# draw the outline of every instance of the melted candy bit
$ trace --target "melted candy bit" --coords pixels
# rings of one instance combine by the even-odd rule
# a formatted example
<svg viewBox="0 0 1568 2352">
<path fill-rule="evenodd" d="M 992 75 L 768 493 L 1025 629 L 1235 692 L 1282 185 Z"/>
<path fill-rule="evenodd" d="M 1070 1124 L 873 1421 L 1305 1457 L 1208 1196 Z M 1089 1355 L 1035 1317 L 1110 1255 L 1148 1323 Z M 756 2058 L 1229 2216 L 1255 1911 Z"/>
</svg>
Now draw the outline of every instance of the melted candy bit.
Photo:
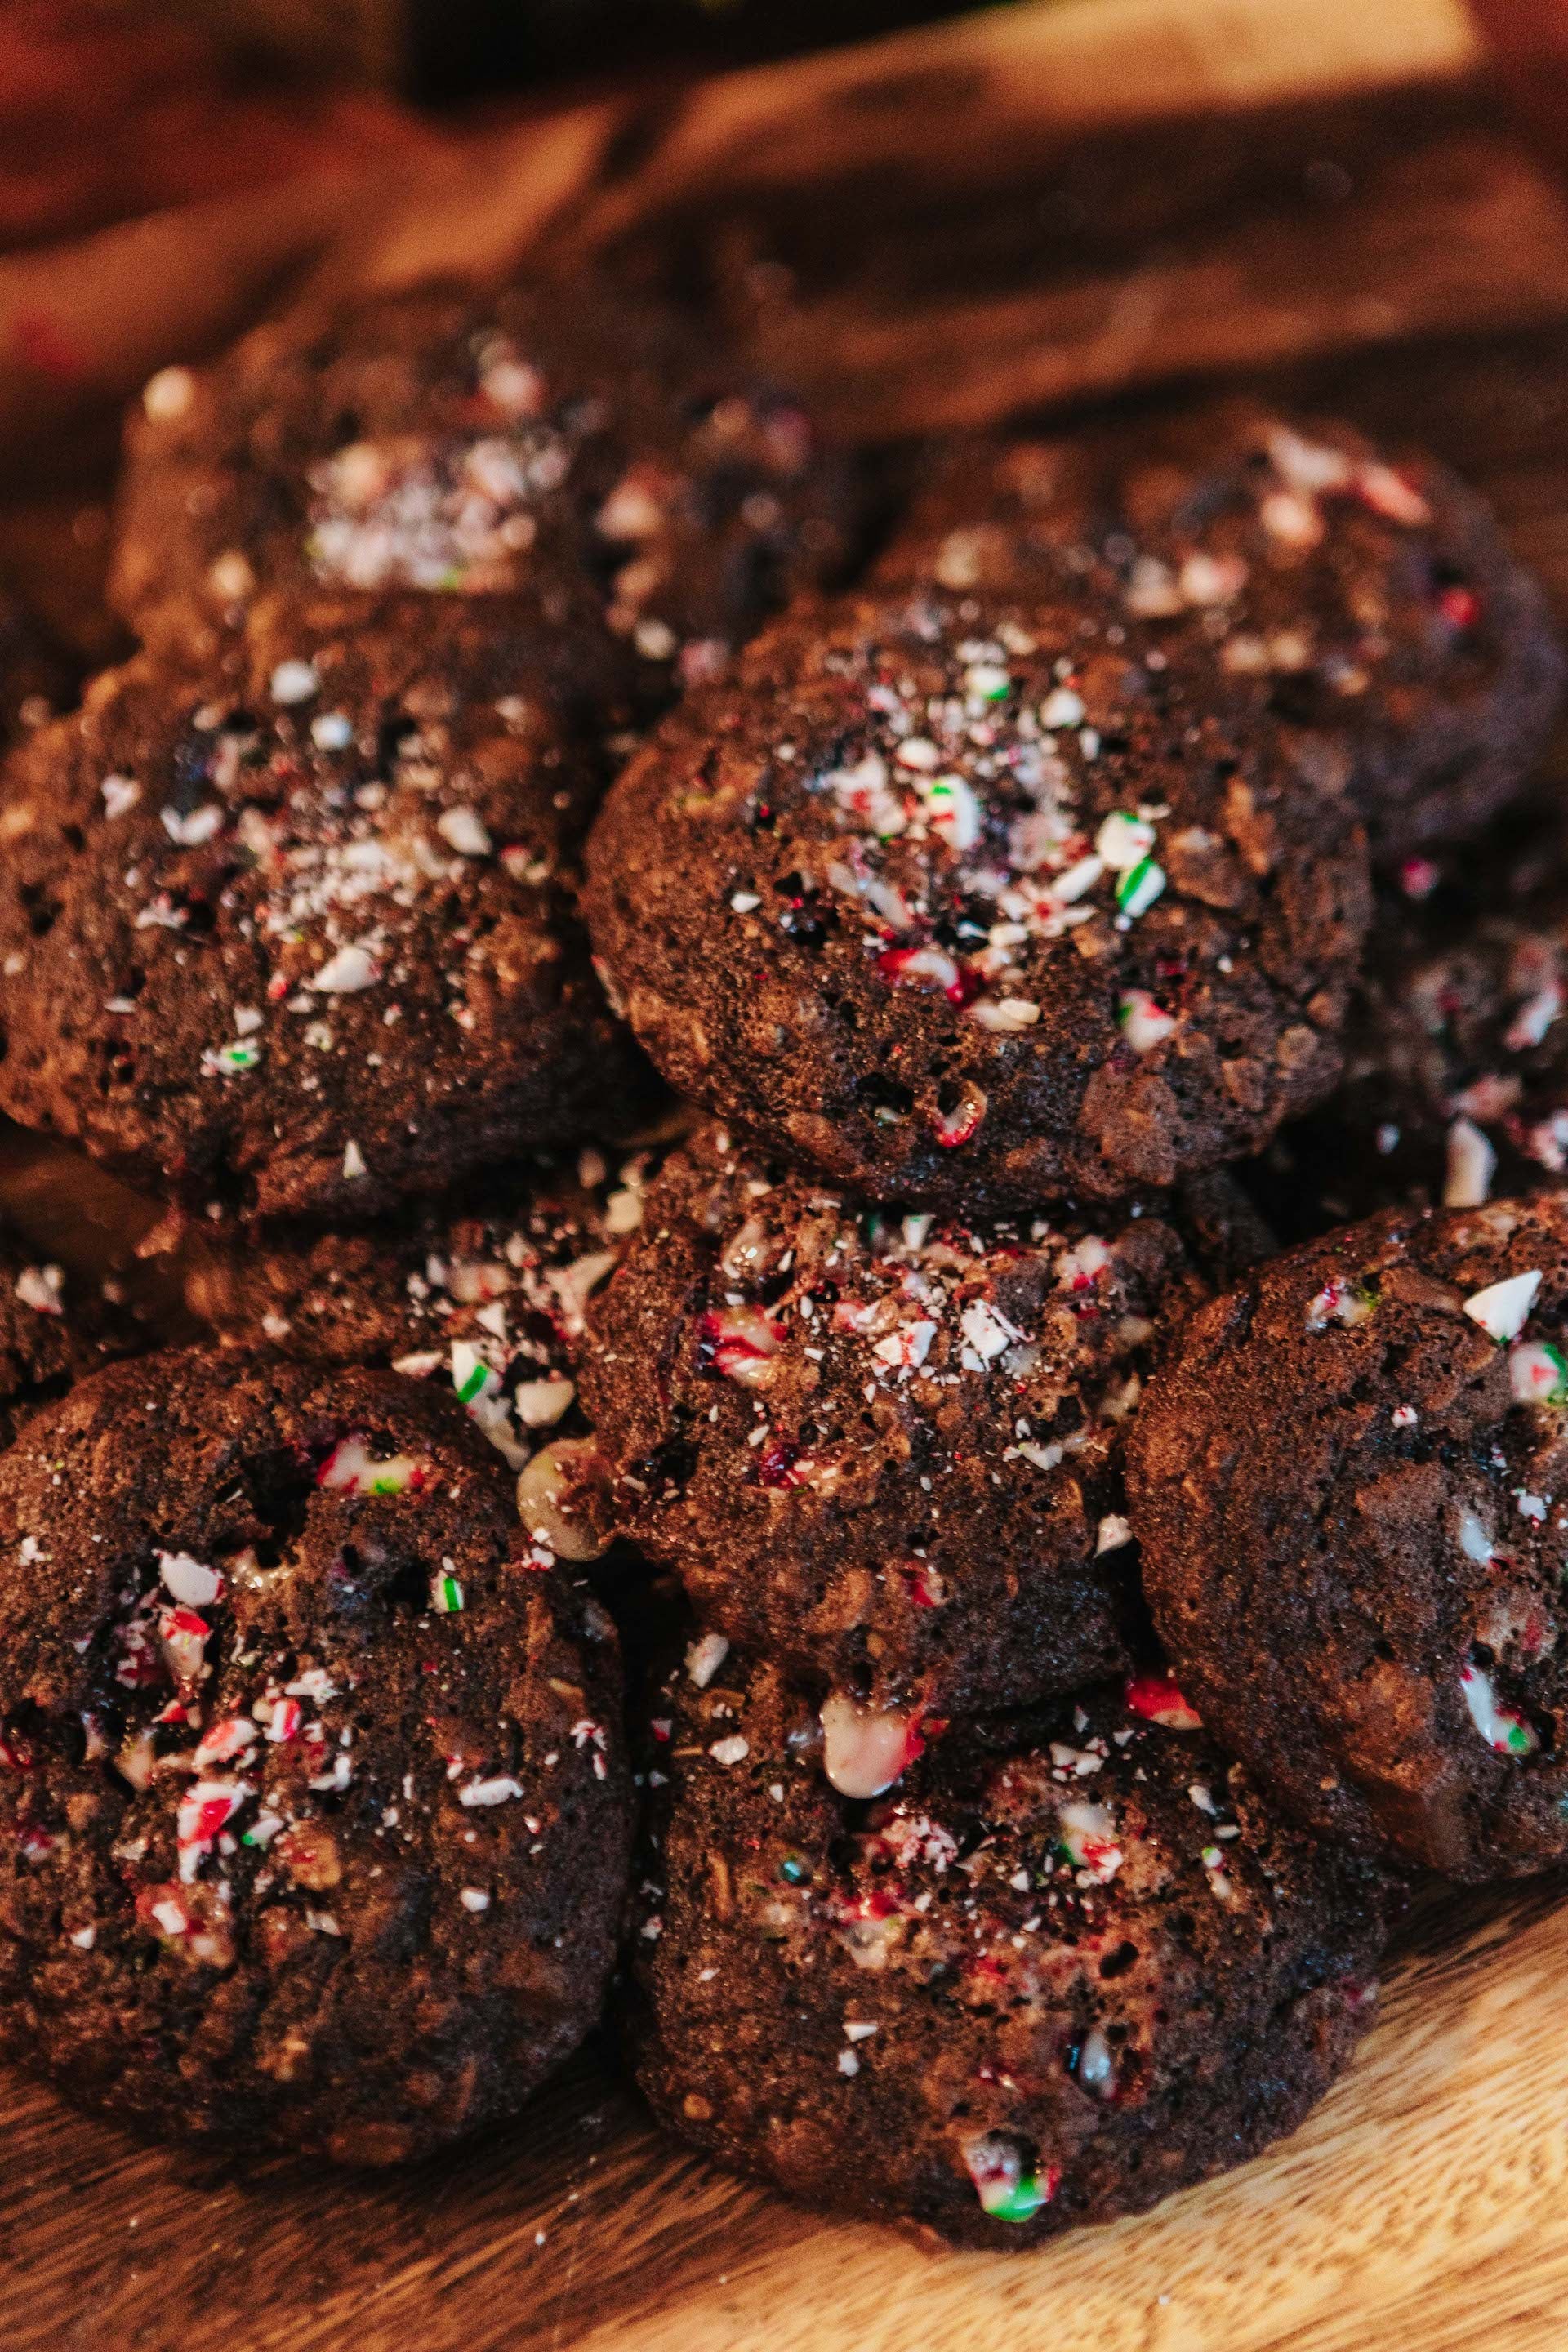
<svg viewBox="0 0 1568 2352">
<path fill-rule="evenodd" d="M 1559 1408 L 1568 1405 L 1568 1356 L 1550 1342 L 1516 1343 L 1510 1349 L 1510 1371 L 1513 1397 L 1517 1402 Z"/>
<path fill-rule="evenodd" d="M 1517 1338 L 1530 1314 L 1542 1277 L 1538 1269 L 1508 1277 L 1476 1293 L 1463 1301 L 1463 1312 L 1500 1346 Z"/>
<path fill-rule="evenodd" d="M 1142 1055 L 1152 1050 L 1173 1032 L 1177 1024 L 1175 1019 L 1163 1009 L 1154 996 L 1146 990 L 1137 989 L 1125 992 L 1119 1000 L 1118 1023 L 1123 1038 L 1132 1051 Z"/>
<path fill-rule="evenodd" d="M 777 1352 L 784 1335 L 783 1327 L 754 1307 L 740 1307 L 706 1311 L 700 1326 L 700 1342 L 714 1370 L 746 1386 L 759 1386 L 765 1379 L 767 1363 Z"/>
<path fill-rule="evenodd" d="M 889 1790 L 922 1751 L 925 1744 L 918 1727 L 918 1710 L 874 1709 L 844 1694 L 835 1693 L 823 1705 L 820 1717 L 825 1740 L 824 1770 L 832 1786 L 847 1798 L 865 1800 Z"/>
<path fill-rule="evenodd" d="M 1152 1673 L 1129 1677 L 1124 1689 L 1124 1701 L 1132 1713 L 1164 1728 L 1184 1731 L 1201 1730 L 1201 1719 L 1184 1696 L 1173 1679 Z"/>
<path fill-rule="evenodd" d="M 940 1147 L 946 1150 L 959 1149 L 973 1138 L 985 1116 L 988 1103 L 984 1095 L 978 1087 L 966 1087 L 959 1101 L 950 1109 L 940 1112 L 933 1129 L 934 1139 Z"/>
<path fill-rule="evenodd" d="M 1352 1328 L 1367 1320 L 1375 1312 L 1379 1296 L 1373 1285 L 1336 1276 L 1322 1286 L 1309 1303 L 1306 1314 L 1307 1329 L 1315 1332 L 1323 1330 L 1331 1322 Z"/>
<path fill-rule="evenodd" d="M 195 1683 L 201 1675 L 210 1629 L 205 1620 L 190 1608 L 177 1607 L 162 1612 L 158 1620 L 158 1634 L 165 1662 L 176 1683 L 184 1687 Z"/>
<path fill-rule="evenodd" d="M 1499 1704 L 1490 1676 L 1473 1663 L 1461 1670 L 1460 1685 L 1474 1725 L 1490 1748 L 1500 1753 L 1521 1758 L 1534 1752 L 1540 1745 L 1538 1734 L 1521 1713 Z"/>
<path fill-rule="evenodd" d="M 1109 1883 L 1121 1868 L 1125 1854 L 1117 1840 L 1114 1816 L 1106 1805 L 1077 1801 L 1060 1806 L 1058 1816 L 1062 1849 L 1072 1863 L 1100 1884 Z"/>
<path fill-rule="evenodd" d="M 963 2152 L 965 2163 L 983 2210 L 991 2217 L 1017 2223 L 1028 2220 L 1050 2201 L 1060 2180 L 1060 2168 L 1050 2164 L 1040 2169 L 1027 2165 L 1016 2143 L 1002 2135 L 991 2134 L 969 2144 Z"/>
<path fill-rule="evenodd" d="M 317 1472 L 317 1486 L 363 1495 L 391 1496 L 421 1489 L 432 1483 L 432 1465 L 427 1459 L 400 1454 L 379 1459 L 372 1456 L 363 1439 L 352 1437 L 340 1440 Z"/>
</svg>

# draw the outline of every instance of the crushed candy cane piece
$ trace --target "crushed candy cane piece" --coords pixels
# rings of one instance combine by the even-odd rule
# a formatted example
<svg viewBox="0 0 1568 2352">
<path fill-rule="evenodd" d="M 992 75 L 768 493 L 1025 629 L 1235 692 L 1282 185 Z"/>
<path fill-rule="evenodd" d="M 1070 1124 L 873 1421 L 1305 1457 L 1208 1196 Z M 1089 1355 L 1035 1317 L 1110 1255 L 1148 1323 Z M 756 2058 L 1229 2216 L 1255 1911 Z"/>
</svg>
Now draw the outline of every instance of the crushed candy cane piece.
<svg viewBox="0 0 1568 2352">
<path fill-rule="evenodd" d="M 824 1736 L 824 1772 L 838 1793 L 853 1799 L 868 1799 L 884 1793 L 924 1749 L 924 1741 L 920 1732 L 918 1710 L 875 1709 L 844 1693 L 834 1693 L 824 1702 L 819 1715 Z"/>
<path fill-rule="evenodd" d="M 1490 1748 L 1500 1753 L 1521 1757 L 1533 1753 L 1540 1744 L 1537 1733 L 1521 1714 L 1499 1704 L 1490 1677 L 1479 1667 L 1471 1663 L 1460 1672 L 1460 1686 L 1473 1724 Z"/>
<path fill-rule="evenodd" d="M 969 2144 L 964 2152 L 965 2164 L 983 2210 L 991 2217 L 1012 2222 L 1026 2221 L 1048 2203 L 1059 2184 L 1060 2168 L 1052 2164 L 1040 2169 L 1027 2165 L 1016 2143 L 1002 2134 L 990 2134 Z"/>
<path fill-rule="evenodd" d="M 1541 1270 L 1531 1270 L 1508 1277 L 1468 1297 L 1463 1303 L 1463 1312 L 1500 1346 L 1516 1339 L 1529 1317 L 1542 1278 Z"/>
<path fill-rule="evenodd" d="M 1516 1402 L 1562 1408 L 1568 1404 L 1568 1355 L 1551 1342 L 1514 1343 L 1510 1349 L 1510 1370 L 1512 1393 Z"/>
<path fill-rule="evenodd" d="M 416 1492 L 433 1484 L 433 1466 L 428 1459 L 400 1454 L 380 1459 L 372 1457 L 363 1439 L 352 1437 L 340 1440 L 317 1472 L 318 1487 L 363 1495 L 390 1496 L 410 1491 Z"/>
</svg>

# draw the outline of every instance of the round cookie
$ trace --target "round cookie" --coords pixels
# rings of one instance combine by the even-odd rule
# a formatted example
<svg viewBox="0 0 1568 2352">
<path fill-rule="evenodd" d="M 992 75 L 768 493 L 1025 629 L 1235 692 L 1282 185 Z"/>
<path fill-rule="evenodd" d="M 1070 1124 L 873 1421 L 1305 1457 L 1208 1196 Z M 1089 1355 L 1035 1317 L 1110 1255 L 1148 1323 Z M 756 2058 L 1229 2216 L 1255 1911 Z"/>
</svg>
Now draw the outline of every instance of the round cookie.
<svg viewBox="0 0 1568 2352">
<path fill-rule="evenodd" d="M 189 1351 L 103 1371 L 33 1422 L 0 1464 L 0 1590 L 9 1633 L 0 1660 L 0 2049 L 83 2103 L 183 2140 L 194 2134 L 372 2165 L 404 2160 L 513 2112 L 595 2021 L 612 1961 L 628 1858 L 629 1816 L 614 1632 L 595 1606 L 522 1559 L 509 1484 L 493 1455 L 454 1404 L 396 1377 Z"/>
<path fill-rule="evenodd" d="M 586 910 L 611 985 L 657 1065 L 681 1089 L 800 1164 L 870 1195 L 934 1209 L 1024 1206 L 1065 1194 L 1105 1199 L 1173 1182 L 1261 1146 L 1284 1117 L 1321 1098 L 1338 1075 L 1337 1036 L 1369 908 L 1364 844 L 1342 807 L 1283 771 L 1265 726 L 1237 732 L 1194 699 L 1161 655 L 1086 610 L 913 593 L 800 605 L 747 649 L 731 681 L 689 697 L 612 787 L 590 843 Z"/>
<path fill-rule="evenodd" d="M 150 654 L 98 681 L 80 713 L 40 731 L 13 763 L 0 803 L 7 866 L 0 894 L 0 957 L 6 975 L 0 1103 L 24 1123 L 61 1132 L 154 1189 L 268 1214 L 362 1217 L 447 1185 L 512 1151 L 633 1120 L 645 1084 L 640 1058 L 603 1003 L 575 913 L 574 861 L 600 776 L 573 715 L 545 684 L 536 617 L 524 608 L 446 606 L 416 627 L 398 604 L 263 612 L 222 664 L 185 670 Z"/>
<path fill-rule="evenodd" d="M 940 462 L 879 567 L 889 581 L 937 580 L 951 590 L 1055 595 L 1074 585 L 1152 630 L 1174 661 L 1208 663 L 1276 724 L 1312 778 L 1350 796 L 1382 856 L 1476 830 L 1520 791 L 1562 699 L 1563 647 L 1540 586 L 1510 552 L 1487 504 L 1431 457 L 1402 452 L 1392 460 L 1347 424 L 1288 418 L 1251 402 L 1227 403 L 1048 441 L 963 444 Z"/>
<path fill-rule="evenodd" d="M 773 605 L 844 562 L 856 522 L 855 481 L 787 391 L 754 381 L 742 360 L 695 333 L 679 313 L 610 286 L 581 282 L 487 292 L 440 286 L 305 310 L 259 328 L 210 369 L 167 369 L 151 382 L 131 426 L 113 587 L 119 608 L 145 634 L 187 638 L 191 630 L 233 625 L 257 594 L 311 580 L 335 590 L 414 590 L 468 597 L 512 591 L 590 593 L 596 617 L 641 665 L 643 691 L 665 696 L 677 681 L 711 675 Z"/>
<path fill-rule="evenodd" d="M 1471 862 L 1408 860 L 1399 886 L 1381 891 L 1367 960 L 1346 1026 L 1344 1082 L 1310 1119 L 1282 1130 L 1254 1181 L 1269 1213 L 1288 1234 L 1309 1234 L 1388 1206 L 1473 1206 L 1494 1194 L 1513 1196 L 1562 1185 L 1568 1158 L 1568 874 L 1563 864 L 1561 817 L 1542 812 L 1533 840 L 1489 843 Z"/>
<path fill-rule="evenodd" d="M 686 2139 L 814 2206 L 918 2225 L 924 2236 L 1007 2252 L 1073 2226 L 1145 2209 L 1173 2190 L 1244 2160 L 1299 2124 L 1344 2065 L 1373 2008 L 1384 1903 L 1374 1872 L 1271 1819 L 1246 1778 L 1202 1736 L 1175 1688 L 1156 1674 L 1027 1714 L 947 1726 L 880 1803 L 847 1803 L 821 1775 L 822 1739 L 808 1708 L 765 1666 L 683 1685 L 656 1725 L 656 1794 L 630 2030 L 637 2076 L 659 2119 Z"/>
<path fill-rule="evenodd" d="M 196 1235 L 184 1286 L 190 1307 L 226 1340 L 244 1345 L 263 1338 L 291 1354 L 344 1364 L 384 1365 L 453 1391 L 515 1475 L 525 1526 L 538 1545 L 570 1559 L 595 1558 L 609 1538 L 604 1465 L 577 1401 L 578 1361 L 588 1299 L 607 1276 L 642 1216 L 644 1188 L 658 1155 L 656 1148 L 612 1157 L 586 1146 L 574 1163 L 542 1160 L 470 1188 L 459 1207 L 446 1202 L 372 1227 L 290 1234 L 269 1230 L 221 1248 Z"/>
<path fill-rule="evenodd" d="M 1563 1654 L 1562 1531 L 1568 1519 L 1568 1198 L 1553 1193 L 1451 1213 L 1390 1212 L 1278 1258 L 1192 1318 L 1173 1364 L 1153 1384 L 1130 1437 L 1127 1480 L 1146 1594 L 1181 1682 L 1205 1721 L 1279 1800 L 1323 1836 L 1477 1881 L 1542 1870 L 1568 1857 L 1568 1671 Z"/>
<path fill-rule="evenodd" d="M 614 1464 L 623 1528 L 642 1549 L 676 1570 L 701 1622 L 805 1681 L 911 1716 L 1021 1703 L 1121 1667 L 1133 1585 L 1121 1469 L 1125 1435 L 1150 1367 L 1209 1287 L 1172 1210 L 1092 1215 L 1068 1209 L 987 1222 L 865 1211 L 707 1128 L 665 1164 L 623 1263 L 593 1302 L 581 1378 L 586 1411 Z"/>
</svg>

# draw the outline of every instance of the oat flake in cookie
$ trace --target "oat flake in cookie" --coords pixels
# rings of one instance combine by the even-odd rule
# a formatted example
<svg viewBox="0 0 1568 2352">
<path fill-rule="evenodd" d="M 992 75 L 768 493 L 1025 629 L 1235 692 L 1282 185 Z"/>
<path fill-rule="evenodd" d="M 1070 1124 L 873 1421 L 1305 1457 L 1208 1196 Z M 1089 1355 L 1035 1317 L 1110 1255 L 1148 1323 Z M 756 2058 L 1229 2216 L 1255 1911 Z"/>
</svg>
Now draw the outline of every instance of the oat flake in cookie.
<svg viewBox="0 0 1568 2352">
<path fill-rule="evenodd" d="M 447 287 L 374 298 L 264 325 L 211 369 L 167 369 L 151 382 L 132 425 L 114 585 L 120 607 L 144 634 L 176 636 L 239 621 L 257 593 L 313 581 L 332 589 L 410 590 L 470 598 L 515 590 L 591 592 L 595 622 L 628 650 L 647 695 L 713 672 L 777 603 L 842 563 L 855 522 L 855 486 L 791 394 L 752 379 L 743 361 L 696 335 L 678 313 L 612 287 L 577 281 L 567 287 L 514 287 L 486 296 Z"/>
<path fill-rule="evenodd" d="M 1370 2014 L 1384 1927 L 1375 1874 L 1270 1818 L 1246 1778 L 1203 1737 L 1177 1691 L 1156 1674 L 1026 1714 L 950 1726 L 893 1790 L 870 1806 L 846 1802 L 824 1780 L 812 1716 L 769 1669 L 730 1664 L 699 1689 L 686 1675 L 655 1724 L 653 1843 L 646 1860 L 630 2033 L 638 2078 L 661 2122 L 726 2162 L 822 2209 L 917 2225 L 926 2236 L 1003 2251 L 1026 2247 L 1073 2224 L 1145 2209 L 1171 2191 L 1242 2161 L 1299 2124 L 1344 2065 Z"/>
<path fill-rule="evenodd" d="M 1226 686 L 1273 719 L 1309 774 L 1350 796 L 1383 856 L 1474 831 L 1520 792 L 1562 698 L 1563 651 L 1541 587 L 1509 551 L 1487 504 L 1429 457 L 1388 457 L 1348 425 L 1287 418 L 1252 404 L 1231 403 L 1054 441 L 963 444 L 941 463 L 880 567 L 884 577 L 1026 595 L 1074 585 L 1152 630 L 1173 661 L 1215 667 Z"/>
<path fill-rule="evenodd" d="M 1563 1663 L 1563 1562 L 1568 1486 L 1568 1203 L 1557 1193 L 1468 1211 L 1387 1213 L 1305 1245 L 1258 1271 L 1191 1320 L 1174 1365 L 1152 1385 L 1129 1441 L 1129 1488 L 1147 1596 L 1183 1685 L 1207 1724 L 1302 1822 L 1330 1838 L 1478 1881 L 1539 1871 L 1568 1859 L 1568 1671 Z"/>
<path fill-rule="evenodd" d="M 752 646 L 731 682 L 689 697 L 612 789 L 590 844 L 587 907 L 598 952 L 641 1040 L 671 1082 L 796 1162 L 876 1196 L 931 1208 L 1026 1205 L 1066 1193 L 1113 1199 L 1140 1185 L 1166 1185 L 1263 1144 L 1283 1118 L 1322 1097 L 1339 1071 L 1336 1036 L 1369 909 L 1364 844 L 1344 809 L 1286 772 L 1261 721 L 1238 737 L 1194 700 L 1159 652 L 1078 608 L 893 594 L 800 606 Z"/>
<path fill-rule="evenodd" d="M 575 915 L 573 867 L 599 773 L 539 663 L 528 613 L 444 608 L 418 626 L 397 605 L 264 614 L 224 663 L 191 673 L 149 655 L 98 682 L 82 712 L 37 734 L 11 768 L 0 810 L 7 856 L 0 897 L 0 954 L 6 978 L 0 1102 L 25 1123 L 55 1129 L 157 1189 L 268 1214 L 366 1216 L 536 1142 L 555 1141 L 631 1117 L 642 1081 L 637 1055 L 605 1005 Z"/>
<path fill-rule="evenodd" d="M 609 1540 L 605 1468 L 576 1399 L 585 1309 L 641 1221 L 645 1186 L 659 1155 L 657 1148 L 610 1153 L 587 1146 L 573 1160 L 529 1163 L 470 1187 L 460 1209 L 446 1202 L 363 1229 L 288 1234 L 269 1229 L 221 1247 L 198 1235 L 185 1294 L 194 1310 L 231 1342 L 253 1343 L 263 1337 L 289 1353 L 335 1362 L 385 1366 L 452 1391 L 516 1475 L 524 1527 L 539 1547 L 573 1560 L 595 1557 Z"/>
<path fill-rule="evenodd" d="M 100 1373 L 35 1421 L 0 1464 L 0 1600 L 9 1631 L 0 1668 L 0 2048 L 83 2103 L 183 2140 L 195 2134 L 370 2164 L 404 2160 L 513 2112 L 594 2021 L 611 1962 L 627 1864 L 628 1813 L 615 1635 L 595 1606 L 522 1558 L 510 1481 L 456 1405 L 396 1377 L 190 1351 Z"/>
<path fill-rule="evenodd" d="M 1133 1569 L 1120 1465 L 1145 1376 L 1187 1314 L 1211 1292 L 1172 1211 L 1121 1209 L 1094 1217 L 1068 1209 L 981 1222 L 863 1209 L 705 1129 L 666 1164 L 622 1266 L 594 1299 L 582 1374 L 585 1405 L 616 1468 L 622 1525 L 644 1549 L 677 1570 L 701 1621 L 804 1680 L 881 1712 L 889 1741 L 927 1713 L 1020 1703 L 1121 1665 Z"/>
</svg>

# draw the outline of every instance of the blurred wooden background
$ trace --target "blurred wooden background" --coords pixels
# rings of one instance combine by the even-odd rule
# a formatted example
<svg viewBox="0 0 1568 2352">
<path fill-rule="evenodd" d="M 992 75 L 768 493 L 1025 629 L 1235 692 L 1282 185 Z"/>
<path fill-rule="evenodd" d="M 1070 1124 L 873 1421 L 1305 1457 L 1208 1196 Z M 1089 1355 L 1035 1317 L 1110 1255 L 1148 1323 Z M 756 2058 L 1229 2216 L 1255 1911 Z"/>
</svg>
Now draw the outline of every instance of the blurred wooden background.
<svg viewBox="0 0 1568 2352">
<path fill-rule="evenodd" d="M 159 364 L 200 354 L 300 287 L 402 282 L 440 267 L 485 275 L 526 259 L 570 277 L 591 258 L 667 287 L 804 377 L 847 431 L 892 436 L 1259 369 L 1289 394 L 1430 442 L 1479 482 L 1568 617 L 1568 207 L 1560 173 L 1568 107 L 1568 8 L 1548 0 L 1054 0 L 709 79 L 634 76 L 544 105 L 530 97 L 431 114 L 373 89 L 244 79 L 203 8 L 169 18 L 74 0 L 0 0 L 0 558 L 92 659 L 113 646 L 98 593 L 120 405 Z M 19 2083 L 0 2084 L 0 2341 L 8 2352 L 962 2352 L 996 2337 L 1100 2352 L 1562 2352 L 1568 2296 L 1568 2047 L 1554 2006 L 1568 1970 L 1568 1911 L 1542 1886 L 1431 1904 L 1401 1945 L 1384 2023 L 1307 2129 L 1243 2173 L 1030 2260 L 917 2253 L 885 2233 L 796 2214 L 657 2138 L 603 2050 L 588 2050 L 514 2133 L 398 2179 L 339 2179 L 138 2146 Z M 0 1133 L 0 1202 L 51 1252 L 89 1265 L 134 1228 L 111 1186 L 31 1139 Z"/>
</svg>

